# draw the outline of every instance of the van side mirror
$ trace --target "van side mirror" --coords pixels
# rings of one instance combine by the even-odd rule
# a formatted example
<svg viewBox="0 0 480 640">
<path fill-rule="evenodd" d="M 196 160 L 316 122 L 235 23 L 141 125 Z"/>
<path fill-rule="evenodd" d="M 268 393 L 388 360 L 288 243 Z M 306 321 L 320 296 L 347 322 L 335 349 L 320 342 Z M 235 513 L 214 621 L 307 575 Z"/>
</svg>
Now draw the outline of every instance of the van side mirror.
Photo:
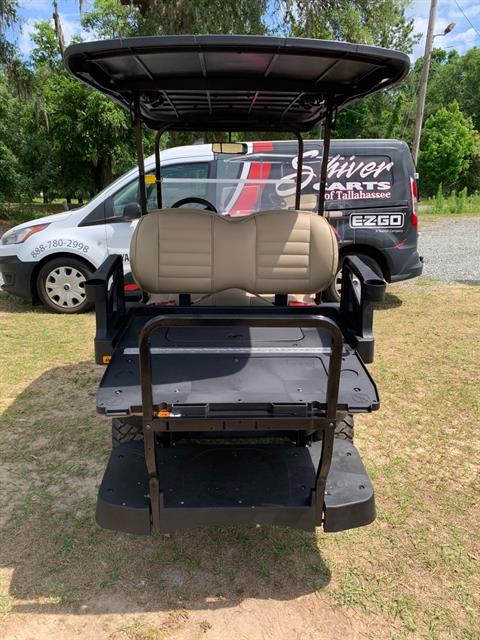
<svg viewBox="0 0 480 640">
<path fill-rule="evenodd" d="M 139 218 L 141 215 L 141 209 L 139 203 L 135 202 L 130 203 L 126 204 L 123 210 L 123 218 L 127 220 L 133 220 Z"/>
</svg>

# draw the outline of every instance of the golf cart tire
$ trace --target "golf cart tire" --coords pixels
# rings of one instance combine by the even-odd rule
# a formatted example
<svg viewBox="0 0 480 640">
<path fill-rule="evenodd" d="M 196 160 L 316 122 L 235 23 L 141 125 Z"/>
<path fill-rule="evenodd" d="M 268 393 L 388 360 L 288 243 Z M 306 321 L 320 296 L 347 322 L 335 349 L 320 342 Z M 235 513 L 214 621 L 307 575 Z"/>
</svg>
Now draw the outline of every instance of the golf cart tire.
<svg viewBox="0 0 480 640">
<path fill-rule="evenodd" d="M 335 430 L 335 438 L 347 441 L 353 444 L 354 436 L 354 418 L 353 414 L 347 413 L 342 419 L 337 421 L 337 424 Z M 322 431 L 318 431 L 313 434 L 313 441 L 318 441 L 322 440 Z"/>
<path fill-rule="evenodd" d="M 143 434 L 142 421 L 141 417 L 132 417 L 128 419 L 122 419 L 116 418 L 112 419 L 112 447 L 115 448 L 125 443 L 133 441 L 143 441 Z"/>
<path fill-rule="evenodd" d="M 43 305 L 55 313 L 64 314 L 74 314 L 85 313 L 93 308 L 93 304 L 88 301 L 85 296 L 84 301 L 78 305 L 73 307 L 62 307 L 51 300 L 48 295 L 46 289 L 46 278 L 55 268 L 66 267 L 79 271 L 87 281 L 93 274 L 93 269 L 88 263 L 73 256 L 65 255 L 48 261 L 42 266 L 38 274 L 36 284 L 38 295 Z"/>
<path fill-rule="evenodd" d="M 340 294 L 336 287 L 336 283 L 341 273 L 342 266 L 344 258 L 348 255 L 355 255 L 368 265 L 374 272 L 383 278 L 382 270 L 377 261 L 366 254 L 360 253 L 352 253 L 344 253 L 340 258 L 338 271 L 334 279 L 328 287 L 322 293 L 322 299 L 327 302 L 340 302 Z"/>
<path fill-rule="evenodd" d="M 335 438 L 342 439 L 353 443 L 354 437 L 354 416 L 351 414 L 346 414 L 342 420 L 338 421 L 336 426 L 335 433 Z"/>
</svg>

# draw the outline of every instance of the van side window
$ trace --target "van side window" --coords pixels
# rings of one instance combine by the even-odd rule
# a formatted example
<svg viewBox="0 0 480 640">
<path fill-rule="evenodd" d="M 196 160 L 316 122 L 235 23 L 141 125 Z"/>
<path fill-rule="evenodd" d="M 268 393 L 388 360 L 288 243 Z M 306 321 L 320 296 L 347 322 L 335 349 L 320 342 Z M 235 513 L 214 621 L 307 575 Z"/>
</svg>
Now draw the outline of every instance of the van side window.
<svg viewBox="0 0 480 640">
<path fill-rule="evenodd" d="M 196 162 L 169 165 L 161 169 L 162 178 L 175 178 L 183 182 L 163 183 L 162 187 L 163 207 L 169 207 L 180 199 L 191 197 L 207 197 L 208 183 L 197 182 L 191 183 L 192 179 L 204 180 L 208 179 L 209 162 Z M 125 206 L 131 203 L 139 202 L 138 187 L 138 182 L 136 178 L 111 197 L 111 217 L 122 219 Z M 157 208 L 156 184 L 147 184 L 147 209 L 151 210 Z"/>
<path fill-rule="evenodd" d="M 209 162 L 193 162 L 191 163 L 173 164 L 161 168 L 161 175 L 163 179 L 172 179 L 181 180 L 181 182 L 170 183 L 166 182 L 162 182 L 162 199 L 163 207 L 170 207 L 179 200 L 190 197 L 199 197 L 207 199 L 208 187 L 208 183 L 202 182 L 208 179 Z M 157 199 L 155 185 L 153 185 L 147 190 L 148 202 L 148 210 L 157 209 Z M 199 180 L 199 182 L 191 182 L 191 180 Z"/>
<path fill-rule="evenodd" d="M 117 218 L 122 218 L 125 206 L 128 204 L 139 202 L 138 193 L 138 180 L 135 179 L 111 197 L 112 207 L 111 216 Z"/>
</svg>

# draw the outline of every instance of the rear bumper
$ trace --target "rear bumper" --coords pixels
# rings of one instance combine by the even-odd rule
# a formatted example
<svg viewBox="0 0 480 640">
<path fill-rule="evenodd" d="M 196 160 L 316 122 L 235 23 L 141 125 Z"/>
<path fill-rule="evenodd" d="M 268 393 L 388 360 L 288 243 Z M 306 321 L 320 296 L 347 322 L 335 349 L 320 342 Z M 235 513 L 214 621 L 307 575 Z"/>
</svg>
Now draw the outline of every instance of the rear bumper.
<svg viewBox="0 0 480 640">
<path fill-rule="evenodd" d="M 24 262 L 19 260 L 17 256 L 0 256 L 0 274 L 2 275 L 3 281 L 1 288 L 4 291 L 17 296 L 28 299 L 32 299 L 31 282 L 32 272 L 37 264 L 36 262 Z"/>
<path fill-rule="evenodd" d="M 309 447 L 296 447 L 292 445 L 273 445 L 209 446 L 189 445 L 158 449 L 157 454 L 160 489 L 160 531 L 164 533 L 204 526 L 243 525 L 277 525 L 312 531 L 321 523 L 326 532 L 335 532 L 370 524 L 375 518 L 374 490 L 356 448 L 345 440 L 335 440 L 331 467 L 328 475 L 323 505 L 323 523 L 316 522 L 315 476 L 321 455 L 322 443 L 317 441 Z M 96 517 L 97 523 L 104 528 L 140 535 L 150 534 L 152 530 L 148 477 L 145 465 L 143 442 L 130 442 L 113 449 L 98 495 Z"/>
<path fill-rule="evenodd" d="M 415 252 L 412 256 L 410 260 L 403 266 L 402 270 L 398 272 L 394 272 L 391 276 L 389 281 L 393 283 L 410 279 L 417 277 L 421 275 L 423 271 L 423 256 L 419 256 L 418 252 Z"/>
</svg>

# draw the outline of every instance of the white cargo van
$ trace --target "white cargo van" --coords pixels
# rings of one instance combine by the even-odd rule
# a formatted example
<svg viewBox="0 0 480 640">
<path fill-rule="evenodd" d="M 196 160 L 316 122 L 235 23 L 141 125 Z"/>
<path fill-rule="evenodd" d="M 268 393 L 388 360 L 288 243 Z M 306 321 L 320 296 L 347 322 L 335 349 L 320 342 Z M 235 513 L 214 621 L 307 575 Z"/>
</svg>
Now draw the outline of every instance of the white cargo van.
<svg viewBox="0 0 480 640">
<path fill-rule="evenodd" d="M 138 170 L 134 169 L 121 177 L 96 196 L 86 205 L 72 211 L 48 216 L 16 226 L 3 235 L 0 242 L 0 271 L 3 277 L 2 289 L 14 295 L 41 302 L 56 312 L 77 313 L 88 310 L 84 282 L 103 262 L 108 254 L 122 254 L 124 261 L 126 290 L 138 290 L 130 274 L 129 251 L 130 240 L 140 214 L 138 199 Z M 360 255 L 389 282 L 415 277 L 421 273 L 423 266 L 417 251 L 417 223 L 415 173 L 410 153 L 406 143 L 393 140 L 333 140 L 331 144 L 325 209 L 338 237 L 341 259 L 348 254 Z M 161 152 L 161 169 L 163 206 L 197 206 L 211 209 L 225 215 L 245 215 L 257 210 L 294 208 L 294 182 L 297 164 L 297 142 L 284 141 L 270 142 L 263 141 L 244 144 L 245 152 L 237 156 L 212 153 L 212 145 L 203 144 L 173 148 Z M 301 209 L 315 210 L 318 194 L 318 174 L 322 152 L 322 141 L 305 140 L 303 160 Z M 147 186 L 148 209 L 157 208 L 156 189 L 153 183 Z M 325 294 L 331 300 L 338 299 L 340 276 Z M 145 161 L 146 172 L 154 173 L 155 159 L 153 155 Z"/>
</svg>

